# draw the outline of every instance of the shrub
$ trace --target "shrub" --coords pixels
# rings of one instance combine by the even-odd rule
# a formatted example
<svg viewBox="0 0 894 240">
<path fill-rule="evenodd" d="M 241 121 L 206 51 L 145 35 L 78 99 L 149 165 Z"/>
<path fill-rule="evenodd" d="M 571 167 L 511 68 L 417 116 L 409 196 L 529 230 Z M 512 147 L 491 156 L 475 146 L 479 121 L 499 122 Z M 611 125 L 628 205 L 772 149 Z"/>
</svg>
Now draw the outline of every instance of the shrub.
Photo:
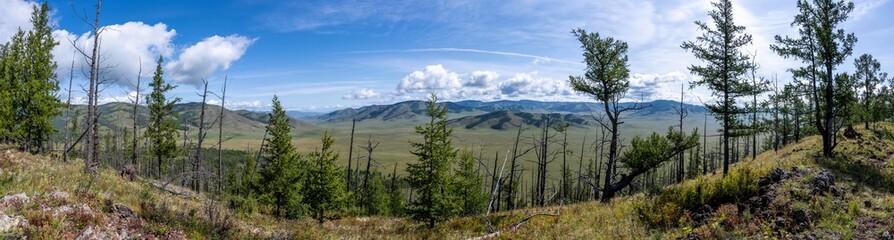
<svg viewBox="0 0 894 240">
<path fill-rule="evenodd" d="M 653 227 L 664 227 L 679 226 L 681 217 L 689 211 L 693 211 L 706 205 L 716 207 L 723 204 L 746 200 L 757 193 L 758 185 L 758 178 L 749 167 L 735 168 L 727 176 L 720 178 L 699 178 L 688 183 L 667 188 L 650 202 L 644 201 L 635 205 L 635 209 L 642 221 Z"/>
</svg>

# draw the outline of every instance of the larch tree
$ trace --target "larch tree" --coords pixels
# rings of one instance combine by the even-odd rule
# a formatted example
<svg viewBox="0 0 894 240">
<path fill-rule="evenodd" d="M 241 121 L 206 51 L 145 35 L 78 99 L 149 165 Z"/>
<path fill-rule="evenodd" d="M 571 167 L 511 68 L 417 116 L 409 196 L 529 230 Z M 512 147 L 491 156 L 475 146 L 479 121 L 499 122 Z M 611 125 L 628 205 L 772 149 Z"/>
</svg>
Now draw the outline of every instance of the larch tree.
<svg viewBox="0 0 894 240">
<path fill-rule="evenodd" d="M 425 222 L 429 228 L 433 228 L 436 223 L 454 215 L 457 209 L 457 202 L 451 194 L 451 167 L 457 155 L 457 150 L 453 148 L 450 136 L 454 130 L 447 127 L 447 108 L 436 103 L 437 99 L 433 94 L 427 102 L 426 116 L 430 117 L 428 122 L 421 126 L 416 126 L 416 133 L 420 134 L 423 138 L 421 142 L 411 142 L 413 149 L 411 153 L 418 158 L 415 163 L 408 163 L 407 171 L 408 173 L 407 182 L 415 193 L 414 199 L 410 204 L 408 211 L 415 219 Z"/>
<path fill-rule="evenodd" d="M 609 145 L 606 164 L 601 200 L 607 201 L 614 197 L 619 188 L 614 188 L 612 184 L 615 177 L 620 151 L 620 134 L 621 114 L 627 111 L 634 110 L 637 106 L 624 106 L 620 103 L 629 89 L 629 73 L 627 53 L 628 43 L 609 37 L 602 37 L 597 33 L 589 33 L 582 29 L 572 31 L 582 45 L 583 55 L 586 66 L 584 76 L 569 76 L 569 82 L 574 90 L 592 96 L 602 103 L 602 110 L 608 122 L 600 120 L 600 124 L 609 134 L 608 141 Z"/>
<path fill-rule="evenodd" d="M 860 92 L 860 120 L 864 122 L 864 127 L 867 129 L 871 128 L 869 122 L 877 120 L 878 114 L 882 110 L 879 106 L 879 100 L 875 97 L 883 93 L 876 88 L 885 80 L 885 74 L 881 73 L 881 65 L 871 54 L 863 54 L 855 60 L 854 64 L 856 69 L 853 77 Z"/>
<path fill-rule="evenodd" d="M 736 99 L 750 94 L 751 90 L 749 85 L 741 79 L 753 65 L 749 60 L 749 56 L 743 53 L 741 49 L 752 43 L 752 36 L 745 33 L 745 26 L 734 25 L 732 5 L 731 0 L 722 0 L 712 3 L 715 9 L 710 11 L 709 15 L 714 24 L 713 28 L 708 23 L 699 21 L 695 22 L 702 34 L 693 41 L 684 42 L 680 47 L 693 53 L 695 57 L 703 61 L 706 65 L 693 65 L 688 68 L 692 74 L 696 75 L 700 79 L 691 82 L 691 87 L 698 86 L 707 86 L 718 100 L 714 103 L 706 106 L 715 117 L 722 122 L 722 130 L 723 172 L 725 176 L 728 172 L 730 161 L 730 137 L 737 133 L 730 131 L 738 127 L 736 115 L 743 112 L 736 103 Z"/>
<path fill-rule="evenodd" d="M 461 201 L 460 206 L 460 214 L 465 215 L 481 214 L 485 209 L 487 201 L 487 197 L 482 190 L 483 180 L 478 174 L 476 170 L 477 162 L 470 151 L 464 150 L 459 154 L 458 161 L 456 165 L 454 184 L 455 195 L 457 200 Z"/>
<path fill-rule="evenodd" d="M 12 36 L 11 40 L 2 46 L 0 50 L 0 81 L 0 89 L 9 89 L 4 91 L 0 91 L 0 136 L 5 144 L 16 140 L 20 128 L 17 127 L 16 119 L 17 114 L 16 103 L 21 87 L 20 81 L 22 65 L 25 53 L 25 31 L 19 30 L 16 34 Z"/>
<path fill-rule="evenodd" d="M 260 186 L 264 189 L 263 198 L 267 201 L 275 205 L 275 210 L 274 215 L 282 217 L 286 216 L 288 210 L 296 210 L 291 208 L 296 207 L 301 200 L 299 189 L 300 174 L 299 161 L 295 148 L 292 144 L 290 119 L 287 116 L 277 96 L 274 96 L 272 102 L 273 108 L 268 118 L 267 133 L 262 151 L 263 155 L 261 170 Z"/>
<path fill-rule="evenodd" d="M 149 113 L 149 123 L 144 136 L 148 138 L 151 144 L 150 152 L 155 157 L 156 163 L 156 178 L 161 179 L 164 174 L 164 160 L 173 157 L 177 152 L 177 147 L 176 143 L 178 130 L 178 125 L 176 121 L 177 116 L 173 109 L 174 105 L 181 100 L 177 97 L 169 101 L 164 94 L 176 87 L 165 82 L 163 75 L 164 73 L 162 68 L 163 58 L 159 56 L 153 78 L 149 85 L 151 91 L 146 100 Z"/>
<path fill-rule="evenodd" d="M 854 3 L 837 0 L 799 0 L 797 4 L 799 11 L 790 26 L 798 28 L 799 35 L 794 37 L 775 36 L 776 43 L 771 45 L 771 49 L 781 56 L 787 58 L 799 60 L 806 66 L 790 69 L 796 78 L 808 80 L 805 84 L 812 101 L 813 123 L 822 138 L 823 157 L 833 157 L 834 142 L 834 136 L 838 129 L 836 119 L 836 109 L 849 104 L 844 102 L 836 102 L 836 92 L 841 90 L 836 84 L 836 77 L 835 70 L 852 52 L 853 46 L 857 40 L 853 33 L 847 33 L 838 26 L 848 19 L 848 14 L 854 10 Z"/>
<path fill-rule="evenodd" d="M 45 2 L 39 6 L 34 6 L 31 18 L 33 28 L 27 34 L 25 40 L 25 51 L 26 55 L 23 72 L 19 102 L 22 105 L 17 106 L 21 115 L 17 122 L 23 125 L 21 127 L 24 132 L 22 145 L 24 149 L 33 152 L 43 152 L 45 143 L 49 140 L 49 136 L 56 131 L 52 121 L 59 113 L 60 102 L 55 94 L 59 90 L 57 77 L 55 73 L 57 64 L 53 59 L 52 49 L 58 44 L 53 37 L 49 14 L 50 10 L 49 4 Z"/>
<path fill-rule="evenodd" d="M 322 224 L 325 219 L 325 212 L 339 209 L 343 207 L 346 200 L 346 196 L 344 186 L 344 180 L 341 176 L 343 169 L 336 165 L 338 154 L 333 152 L 332 146 L 334 141 L 327 131 L 325 131 L 322 140 L 322 148 L 317 152 L 312 153 L 308 158 L 308 168 L 304 186 L 304 200 L 313 214 L 315 219 Z"/>
</svg>

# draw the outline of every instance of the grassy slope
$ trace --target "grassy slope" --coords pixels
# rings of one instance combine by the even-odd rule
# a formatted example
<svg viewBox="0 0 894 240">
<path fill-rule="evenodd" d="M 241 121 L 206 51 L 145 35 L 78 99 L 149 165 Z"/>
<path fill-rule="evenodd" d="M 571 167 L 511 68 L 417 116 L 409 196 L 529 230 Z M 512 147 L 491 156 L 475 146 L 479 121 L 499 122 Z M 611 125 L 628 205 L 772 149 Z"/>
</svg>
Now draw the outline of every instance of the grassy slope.
<svg viewBox="0 0 894 240">
<path fill-rule="evenodd" d="M 527 215 L 541 213 L 560 214 L 559 217 L 536 217 L 513 231 L 505 231 L 499 238 L 547 238 L 618 239 L 673 238 L 696 234 L 704 238 L 753 237 L 761 236 L 785 238 L 813 233 L 823 236 L 850 238 L 876 237 L 884 231 L 892 231 L 890 221 L 894 208 L 894 172 L 891 159 L 894 152 L 894 124 L 878 124 L 886 131 L 879 135 L 858 128 L 863 135 L 863 140 L 843 139 L 838 149 L 839 159 L 816 162 L 815 157 L 820 151 L 819 136 L 813 136 L 774 152 L 761 153 L 756 160 L 747 160 L 732 166 L 732 177 L 723 178 L 717 174 L 704 176 L 667 188 L 657 196 L 635 195 L 616 199 L 610 203 L 593 202 L 561 206 L 527 209 L 495 214 L 489 217 L 496 228 L 505 230 Z M 218 226 L 208 223 L 202 209 L 204 198 L 185 198 L 171 195 L 141 181 L 129 182 L 120 178 L 111 170 L 102 170 L 100 176 L 85 194 L 74 194 L 85 187 L 88 180 L 81 172 L 81 162 L 61 163 L 56 159 L 13 152 L 0 157 L 0 194 L 7 195 L 23 192 L 32 197 L 32 203 L 15 209 L 5 209 L 4 213 L 24 216 L 33 224 L 17 234 L 27 234 L 36 237 L 55 238 L 77 236 L 88 224 L 110 221 L 105 199 L 126 204 L 146 220 L 144 231 L 160 235 L 171 234 L 193 238 L 213 237 Z M 231 214 L 231 229 L 226 233 L 244 237 L 284 235 L 302 238 L 462 238 L 488 234 L 481 218 L 475 217 L 456 218 L 443 223 L 431 231 L 406 218 L 380 217 L 344 217 L 319 226 L 311 220 L 279 220 L 257 214 Z M 707 204 L 716 205 L 713 215 L 702 221 L 693 220 L 694 210 L 668 211 L 671 224 L 663 225 L 648 224 L 639 217 L 644 206 L 658 202 L 683 204 L 693 198 L 674 198 L 688 194 L 700 186 L 705 195 L 717 194 L 734 179 L 743 180 L 738 183 L 748 189 L 757 185 L 758 177 L 768 175 L 774 168 L 787 169 L 802 168 L 805 176 L 779 184 L 779 194 L 772 197 L 773 206 L 790 206 L 807 211 L 812 216 L 807 229 L 796 230 L 776 229 L 774 221 L 749 210 L 735 210 L 736 202 L 713 201 Z M 85 219 L 47 216 L 41 213 L 42 195 L 55 190 L 73 193 L 67 203 L 84 203 L 97 211 L 100 217 Z M 843 194 L 837 197 L 829 194 L 809 194 L 805 188 L 815 173 L 827 168 L 836 174 L 836 186 L 842 189 Z M 146 201 L 162 207 L 147 207 Z M 790 213 L 780 212 L 790 222 Z"/>
</svg>

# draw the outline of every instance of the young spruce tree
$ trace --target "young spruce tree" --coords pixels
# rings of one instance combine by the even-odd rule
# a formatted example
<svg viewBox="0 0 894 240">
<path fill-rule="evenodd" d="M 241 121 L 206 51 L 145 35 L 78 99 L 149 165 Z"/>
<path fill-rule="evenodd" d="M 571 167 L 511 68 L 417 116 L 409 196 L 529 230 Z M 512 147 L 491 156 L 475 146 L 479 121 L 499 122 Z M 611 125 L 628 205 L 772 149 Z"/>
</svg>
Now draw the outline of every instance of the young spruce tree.
<svg viewBox="0 0 894 240">
<path fill-rule="evenodd" d="M 273 105 L 273 111 L 269 114 L 267 127 L 268 136 L 265 140 L 263 151 L 263 157 L 261 173 L 260 185 L 263 190 L 262 197 L 266 202 L 271 203 L 275 206 L 274 215 L 282 217 L 287 216 L 287 213 L 300 213 L 300 208 L 301 196 L 298 192 L 300 176 L 299 160 L 291 141 L 291 128 L 290 121 L 280 103 L 277 96 L 274 96 L 272 101 Z"/>
<path fill-rule="evenodd" d="M 159 57 L 153 79 L 149 85 L 152 89 L 146 100 L 149 111 L 149 125 L 144 135 L 151 141 L 151 147 L 150 151 L 156 160 L 156 177 L 161 179 L 164 174 L 165 159 L 174 157 L 177 151 L 177 147 L 176 143 L 177 137 L 178 125 L 176 121 L 177 115 L 173 110 L 174 105 L 181 100 L 178 97 L 168 101 L 164 93 L 176 88 L 164 81 L 162 68 L 163 58 Z"/>
<path fill-rule="evenodd" d="M 457 202 L 450 192 L 451 178 L 451 166 L 457 154 L 457 150 L 453 148 L 450 136 L 453 130 L 447 127 L 447 108 L 437 104 L 437 99 L 433 94 L 427 102 L 427 114 L 430 118 L 429 122 L 422 126 L 416 126 L 416 132 L 422 135 L 423 139 L 421 142 L 410 142 L 414 149 L 411 153 L 417 157 L 417 162 L 408 164 L 407 170 L 408 174 L 407 182 L 415 193 L 415 197 L 408 209 L 413 218 L 426 222 L 429 228 L 433 228 L 437 222 L 441 221 L 453 215 L 458 208 Z"/>
<path fill-rule="evenodd" d="M 460 206 L 462 215 L 470 215 L 479 214 L 483 212 L 488 199 L 482 191 L 482 184 L 483 180 L 478 174 L 476 170 L 476 162 L 471 152 L 466 150 L 462 151 L 458 160 L 455 176 L 455 194 L 458 200 L 461 201 Z"/>
<path fill-rule="evenodd" d="M 339 209 L 343 207 L 346 199 L 344 184 L 345 179 L 341 176 L 343 169 L 335 164 L 339 154 L 333 152 L 332 147 L 334 141 L 326 130 L 321 140 L 323 145 L 321 150 L 310 155 L 308 159 L 309 163 L 309 167 L 307 175 L 305 179 L 304 200 L 316 219 L 322 224 L 325 216 L 325 212 Z"/>
</svg>

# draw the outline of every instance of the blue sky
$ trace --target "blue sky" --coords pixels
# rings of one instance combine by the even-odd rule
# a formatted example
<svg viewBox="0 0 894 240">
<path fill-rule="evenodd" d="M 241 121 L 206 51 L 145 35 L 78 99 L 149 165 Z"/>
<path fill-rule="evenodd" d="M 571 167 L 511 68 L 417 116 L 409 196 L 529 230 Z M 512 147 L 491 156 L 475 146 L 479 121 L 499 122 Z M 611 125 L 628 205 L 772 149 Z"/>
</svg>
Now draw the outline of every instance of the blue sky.
<svg viewBox="0 0 894 240">
<path fill-rule="evenodd" d="M 115 81 L 101 93 L 102 102 L 129 100 L 141 60 L 144 86 L 154 68 L 154 58 L 160 55 L 166 58 L 166 78 L 180 86 L 172 93 L 189 101 L 198 101 L 196 84 L 199 78 L 209 79 L 212 91 L 219 91 L 224 76 L 229 76 L 228 108 L 267 110 L 272 95 L 277 94 L 288 109 L 310 111 L 328 111 L 341 108 L 425 98 L 427 93 L 436 93 L 444 100 L 467 100 L 530 99 L 552 101 L 586 101 L 591 99 L 572 92 L 566 82 L 569 75 L 580 75 L 583 69 L 579 46 L 570 31 L 577 27 L 626 41 L 630 44 L 631 90 L 630 99 L 678 99 L 680 86 L 692 79 L 686 67 L 699 62 L 678 46 L 683 42 L 694 39 L 698 33 L 693 21 L 706 19 L 710 1 L 674 0 L 593 1 L 589 0 L 545 1 L 525 0 L 497 1 L 416 1 L 396 0 L 268 1 L 237 0 L 233 1 L 104 1 L 100 24 L 110 29 L 101 40 L 110 67 L 104 76 Z M 781 83 L 788 82 L 785 70 L 798 64 L 780 58 L 769 50 L 774 35 L 794 35 L 794 31 L 789 25 L 796 11 L 795 1 L 751 0 L 734 2 L 735 19 L 756 39 L 750 51 L 755 51 L 761 67 L 759 75 L 767 77 L 777 74 Z M 854 54 L 871 53 L 883 63 L 883 71 L 891 72 L 890 64 L 894 64 L 894 47 L 889 43 L 894 37 L 894 6 L 886 0 L 853 0 L 857 8 L 843 28 L 855 33 L 859 39 Z M 78 15 L 91 14 L 95 1 L 50 1 L 57 24 L 59 77 L 66 85 L 74 52 L 71 42 L 83 47 L 91 30 Z M 27 28 L 31 2 L 23 0 L 0 0 L 0 42 L 6 42 L 18 27 Z M 687 90 L 685 101 L 693 103 L 712 98 L 704 87 Z M 81 73 L 75 73 L 74 97 L 82 101 L 85 94 L 77 84 L 84 81 Z M 850 60 L 840 68 L 847 71 L 853 68 Z M 84 65 L 77 59 L 75 69 Z"/>
</svg>

